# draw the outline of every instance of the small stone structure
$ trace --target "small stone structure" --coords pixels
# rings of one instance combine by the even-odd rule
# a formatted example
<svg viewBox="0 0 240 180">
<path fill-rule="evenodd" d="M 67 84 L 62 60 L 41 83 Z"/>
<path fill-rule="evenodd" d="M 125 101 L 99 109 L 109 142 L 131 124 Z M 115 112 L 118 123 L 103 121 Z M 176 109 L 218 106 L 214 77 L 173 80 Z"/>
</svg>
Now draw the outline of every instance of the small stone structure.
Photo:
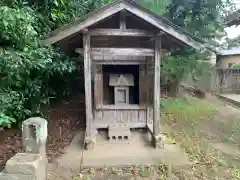
<svg viewBox="0 0 240 180">
<path fill-rule="evenodd" d="M 134 86 L 134 76 L 130 74 L 110 74 L 109 81 L 109 86 L 115 87 L 114 88 L 114 104 L 117 105 L 129 105 L 129 88 L 130 86 Z M 112 141 L 116 141 L 129 142 L 131 136 L 131 132 L 129 126 L 126 124 L 110 124 L 108 130 L 109 128 L 108 135 L 110 140 Z"/>
<path fill-rule="evenodd" d="M 110 78 L 109 85 L 110 86 L 114 87 L 114 101 L 115 105 L 120 104 L 124 105 L 125 104 L 129 104 L 129 88 L 130 86 L 134 86 L 134 76 L 130 74 L 125 75 L 121 74 L 110 74 Z"/>
<path fill-rule="evenodd" d="M 121 124 L 119 125 L 115 125 L 109 126 L 109 128 L 108 135 L 110 140 L 113 141 L 120 141 L 129 143 L 130 137 L 131 137 L 131 133 L 130 128 L 126 125 Z"/>
<path fill-rule="evenodd" d="M 47 120 L 37 117 L 35 118 L 30 118 L 23 122 L 22 129 L 24 153 L 19 153 L 7 161 L 6 165 L 4 169 L 0 174 L 0 180 L 46 180 L 47 170 L 47 165 L 48 163 L 46 155 L 46 151 L 47 129 Z"/>
</svg>

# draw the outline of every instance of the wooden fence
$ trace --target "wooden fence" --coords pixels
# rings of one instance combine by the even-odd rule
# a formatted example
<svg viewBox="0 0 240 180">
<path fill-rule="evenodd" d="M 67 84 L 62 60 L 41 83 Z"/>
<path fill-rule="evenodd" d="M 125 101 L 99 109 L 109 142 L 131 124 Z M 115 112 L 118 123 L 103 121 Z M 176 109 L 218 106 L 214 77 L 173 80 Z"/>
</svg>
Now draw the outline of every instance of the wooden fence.
<svg viewBox="0 0 240 180">
<path fill-rule="evenodd" d="M 202 90 L 206 92 L 212 93 L 231 94 L 240 94 L 240 69 L 215 69 L 211 72 L 207 74 L 202 74 L 201 76 L 197 77 L 197 80 L 195 81 L 192 80 L 194 79 L 190 76 L 183 81 L 186 84 L 191 85 L 197 87 Z"/>
<path fill-rule="evenodd" d="M 217 69 L 216 74 L 216 78 L 215 83 L 217 87 L 218 93 L 225 93 L 232 94 L 230 93 L 236 94 L 240 94 L 240 69 Z"/>
</svg>

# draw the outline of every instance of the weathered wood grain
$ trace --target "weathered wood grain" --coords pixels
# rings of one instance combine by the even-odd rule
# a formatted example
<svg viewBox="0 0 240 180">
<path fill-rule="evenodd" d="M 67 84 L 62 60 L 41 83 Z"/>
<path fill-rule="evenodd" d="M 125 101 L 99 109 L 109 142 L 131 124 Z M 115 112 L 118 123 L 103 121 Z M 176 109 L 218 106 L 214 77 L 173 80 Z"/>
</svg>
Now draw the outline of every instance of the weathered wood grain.
<svg viewBox="0 0 240 180">
<path fill-rule="evenodd" d="M 146 108 L 144 109 L 120 109 L 122 110 L 116 109 L 110 109 L 106 110 L 101 109 L 94 111 L 95 115 L 95 122 L 97 121 L 103 123 L 103 122 L 106 123 L 114 124 L 115 123 L 119 124 L 124 123 L 122 124 L 135 123 L 142 123 L 147 122 L 147 113 Z"/>
<path fill-rule="evenodd" d="M 117 56 L 130 56 L 128 55 L 135 56 L 154 56 L 154 51 L 153 49 L 139 48 L 91 48 L 90 51 L 91 55 L 94 56 L 110 56 L 108 55 Z M 81 48 L 78 48 L 74 51 L 80 54 L 82 53 L 82 52 Z"/>
<path fill-rule="evenodd" d="M 95 69 L 94 80 L 94 95 L 95 103 L 95 107 L 98 107 L 102 105 L 103 103 L 103 81 L 102 66 L 100 65 L 94 65 Z"/>
<path fill-rule="evenodd" d="M 157 36 L 155 38 L 155 59 L 154 76 L 154 109 L 153 126 L 153 133 L 154 135 L 158 135 L 159 133 L 160 115 L 160 86 L 160 76 L 161 58 L 161 37 Z"/>
<path fill-rule="evenodd" d="M 121 12 L 120 10 L 120 29 L 122 29 L 122 30 L 126 29 L 126 13 L 123 9 Z"/>
<path fill-rule="evenodd" d="M 93 29 L 89 31 L 89 34 L 92 36 L 144 36 L 142 37 L 147 36 L 147 37 L 150 36 L 154 36 L 154 33 L 144 30 L 136 29 L 135 29 Z"/>
<path fill-rule="evenodd" d="M 147 87 L 148 89 L 147 83 L 148 79 L 146 77 L 146 64 L 141 64 L 139 67 L 139 99 L 140 105 L 146 105 L 147 103 Z"/>
<path fill-rule="evenodd" d="M 92 92 L 91 83 L 91 60 L 89 51 L 90 49 L 90 35 L 86 34 L 83 36 L 84 52 L 84 69 L 85 87 L 85 94 L 86 112 L 86 120 L 87 128 L 86 133 L 87 131 L 87 137 L 91 138 L 92 136 L 93 129 L 92 124 L 93 117 L 92 110 L 92 97 L 91 90 Z"/>
</svg>

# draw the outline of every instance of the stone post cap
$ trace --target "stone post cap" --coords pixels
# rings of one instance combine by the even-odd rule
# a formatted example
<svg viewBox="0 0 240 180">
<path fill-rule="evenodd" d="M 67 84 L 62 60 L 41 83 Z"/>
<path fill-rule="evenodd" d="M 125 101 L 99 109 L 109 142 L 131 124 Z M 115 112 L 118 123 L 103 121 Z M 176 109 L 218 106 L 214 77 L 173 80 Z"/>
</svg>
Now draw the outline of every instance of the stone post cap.
<svg viewBox="0 0 240 180">
<path fill-rule="evenodd" d="M 47 120 L 43 118 L 39 117 L 33 117 L 29 118 L 27 120 L 23 121 L 23 125 L 43 125 L 47 124 Z"/>
<path fill-rule="evenodd" d="M 23 120 L 22 127 L 22 131 L 24 135 L 27 131 L 28 132 L 29 126 L 35 126 L 36 131 L 36 135 L 37 141 L 45 142 L 47 138 L 48 133 L 47 126 L 47 120 L 43 118 L 37 117 L 32 117 L 28 119 L 24 121 Z M 26 135 L 30 136 L 28 134 Z"/>
</svg>

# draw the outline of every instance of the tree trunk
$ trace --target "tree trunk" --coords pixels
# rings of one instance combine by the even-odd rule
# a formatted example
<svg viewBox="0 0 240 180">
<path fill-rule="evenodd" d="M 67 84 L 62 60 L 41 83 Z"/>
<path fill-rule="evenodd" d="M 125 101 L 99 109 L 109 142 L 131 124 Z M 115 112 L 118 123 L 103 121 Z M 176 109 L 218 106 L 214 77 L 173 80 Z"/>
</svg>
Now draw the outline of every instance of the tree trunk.
<svg viewBox="0 0 240 180">
<path fill-rule="evenodd" d="M 170 87 L 169 94 L 171 97 L 176 97 L 178 95 L 180 86 L 180 80 L 176 79 L 174 79 L 171 83 Z"/>
</svg>

